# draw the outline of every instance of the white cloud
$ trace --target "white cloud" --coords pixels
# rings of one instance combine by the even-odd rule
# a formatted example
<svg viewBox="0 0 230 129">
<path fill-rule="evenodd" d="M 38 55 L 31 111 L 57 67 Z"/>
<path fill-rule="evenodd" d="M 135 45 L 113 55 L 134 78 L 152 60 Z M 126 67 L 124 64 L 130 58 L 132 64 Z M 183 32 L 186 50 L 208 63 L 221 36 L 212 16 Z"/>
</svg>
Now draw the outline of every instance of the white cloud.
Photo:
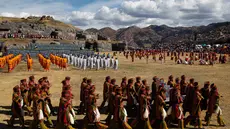
<svg viewBox="0 0 230 129">
<path fill-rule="evenodd" d="M 87 11 L 94 12 L 99 11 L 97 10 L 101 9 L 102 6 L 106 6 L 111 8 L 114 7 L 118 6 L 125 0 L 95 0 L 97 1 L 88 4 L 80 8 L 79 11 L 83 11 L 83 12 Z"/>
<path fill-rule="evenodd" d="M 204 24 L 208 24 L 211 22 L 209 21 L 214 21 L 219 22 L 229 20 L 227 17 L 230 13 L 227 8 L 230 8 L 230 1 L 226 0 L 166 0 L 140 0 L 132 1 L 128 0 L 130 1 L 124 1 L 121 5 L 122 10 L 126 13 L 132 16 L 136 17 L 140 17 L 145 19 L 141 24 L 149 23 L 149 18 L 152 24 L 153 23 L 157 23 L 156 19 L 160 21 L 164 24 L 165 22 L 168 25 L 176 26 L 181 25 L 187 26 L 190 25 L 196 25 L 201 23 Z"/>
<path fill-rule="evenodd" d="M 107 26 L 113 27 L 113 28 L 117 29 L 118 27 L 122 27 L 127 26 L 140 22 L 141 20 L 140 18 L 136 18 L 129 15 L 123 12 L 122 12 L 116 8 L 110 8 L 106 6 L 103 6 L 96 12 L 95 13 L 89 12 L 73 11 L 71 15 L 67 18 L 67 21 L 74 24 L 74 25 L 79 26 L 82 28 L 92 27 L 97 28 L 101 28 Z"/>
<path fill-rule="evenodd" d="M 90 24 L 91 24 L 91 23 L 94 19 L 94 15 L 96 14 L 89 12 L 83 12 L 77 11 L 73 11 L 69 17 L 68 16 L 67 21 L 76 25 L 81 26 L 86 26 Z"/>
<path fill-rule="evenodd" d="M 176 10 L 175 5 L 176 7 L 178 3 L 177 3 L 173 0 L 167 0 L 167 2 L 162 0 L 154 0 L 156 1 L 148 0 L 141 0 L 139 1 L 124 1 L 121 5 L 122 8 L 126 13 L 136 17 L 153 18 L 170 18 L 176 16 L 172 11 L 171 13 L 172 9 L 174 11 Z"/>
<path fill-rule="evenodd" d="M 72 6 L 66 3 L 61 2 L 49 1 L 46 0 L 45 2 L 40 1 L 28 0 L 0 0 L 0 12 L 5 12 L 5 14 L 11 14 L 11 16 L 20 17 L 24 17 L 32 15 L 39 16 L 46 15 L 50 15 L 54 16 L 58 18 L 64 17 L 66 14 L 67 13 L 71 13 L 67 11 L 70 9 L 72 9 Z M 1 15 L 3 16 L 2 13 Z"/>
<path fill-rule="evenodd" d="M 20 17 L 24 17 L 25 18 L 31 16 L 31 14 L 25 12 L 21 12 L 19 16 Z"/>
<path fill-rule="evenodd" d="M 124 25 L 137 23 L 137 22 L 141 20 L 138 18 L 133 17 L 123 12 L 122 12 L 116 8 L 112 8 L 112 9 L 106 6 L 103 6 L 95 15 L 95 19 L 98 20 L 103 20 L 109 22 L 114 25 Z"/>
<path fill-rule="evenodd" d="M 15 14 L 7 12 L 4 12 L 0 14 L 1 16 L 8 17 L 15 17 Z"/>
<path fill-rule="evenodd" d="M 0 16 L 17 17 L 27 17 L 33 15 L 39 16 L 44 15 L 52 15 L 55 19 L 70 23 L 83 29 L 92 27 L 97 28 L 101 28 L 107 26 L 117 29 L 121 27 L 125 27 L 135 25 L 143 27 L 153 24 L 158 25 L 165 24 L 171 26 L 187 26 L 202 25 L 206 25 L 213 22 L 220 22 L 230 20 L 230 10 L 229 12 L 230 4 L 230 0 L 97 0 L 84 6 L 80 8 L 76 8 L 68 2 L 57 0 L 59 1 L 49 0 L 42 0 L 36 2 L 32 0 L 11 0 L 13 1 L 5 0 L 0 0 Z"/>
<path fill-rule="evenodd" d="M 24 12 L 22 12 L 18 14 L 11 13 L 7 12 L 4 12 L 0 14 L 0 16 L 9 17 L 13 17 L 26 18 L 33 15 L 34 16 L 41 16 L 39 15 L 31 14 Z"/>
</svg>

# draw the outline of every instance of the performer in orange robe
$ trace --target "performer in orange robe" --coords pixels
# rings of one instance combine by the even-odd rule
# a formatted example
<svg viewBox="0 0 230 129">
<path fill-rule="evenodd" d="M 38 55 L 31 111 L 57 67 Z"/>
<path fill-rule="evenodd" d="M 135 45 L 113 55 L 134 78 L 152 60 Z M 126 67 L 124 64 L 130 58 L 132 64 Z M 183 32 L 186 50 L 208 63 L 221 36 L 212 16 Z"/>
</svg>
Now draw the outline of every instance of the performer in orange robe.
<svg viewBox="0 0 230 129">
<path fill-rule="evenodd" d="M 31 55 L 27 54 L 27 67 L 28 71 L 31 71 L 32 69 L 33 59 L 29 56 Z"/>
<path fill-rule="evenodd" d="M 60 61 L 59 57 L 56 56 L 56 63 L 57 67 L 61 68 L 60 67 Z"/>
<path fill-rule="evenodd" d="M 50 59 L 46 59 L 46 69 L 44 70 L 49 71 L 50 70 L 50 66 L 51 62 Z"/>
<path fill-rule="evenodd" d="M 66 70 L 67 70 L 67 58 L 63 58 L 63 69 Z"/>
<path fill-rule="evenodd" d="M 0 58 L 0 68 L 3 68 L 4 64 L 3 59 L 5 58 Z"/>
<path fill-rule="evenodd" d="M 8 72 L 11 72 L 13 68 L 13 60 L 9 60 L 8 63 Z"/>
</svg>

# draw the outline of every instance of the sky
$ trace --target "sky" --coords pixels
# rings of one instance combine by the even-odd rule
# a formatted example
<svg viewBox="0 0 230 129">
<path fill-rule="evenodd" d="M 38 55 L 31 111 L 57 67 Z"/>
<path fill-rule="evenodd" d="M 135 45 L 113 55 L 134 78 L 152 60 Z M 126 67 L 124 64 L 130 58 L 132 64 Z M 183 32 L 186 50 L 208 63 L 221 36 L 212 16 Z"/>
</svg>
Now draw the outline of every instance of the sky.
<svg viewBox="0 0 230 129">
<path fill-rule="evenodd" d="M 150 25 L 166 25 L 174 27 L 179 26 L 192 26 L 207 25 L 211 23 L 230 21 L 230 0 L 35 0 L 0 0 L 0 16 L 15 17 L 21 17 L 49 15 L 52 16 L 57 20 L 72 24 L 77 27 L 83 29 L 91 28 L 95 28 L 99 29 L 105 27 L 110 27 L 114 29 L 122 28 L 131 26 L 146 27 Z"/>
</svg>

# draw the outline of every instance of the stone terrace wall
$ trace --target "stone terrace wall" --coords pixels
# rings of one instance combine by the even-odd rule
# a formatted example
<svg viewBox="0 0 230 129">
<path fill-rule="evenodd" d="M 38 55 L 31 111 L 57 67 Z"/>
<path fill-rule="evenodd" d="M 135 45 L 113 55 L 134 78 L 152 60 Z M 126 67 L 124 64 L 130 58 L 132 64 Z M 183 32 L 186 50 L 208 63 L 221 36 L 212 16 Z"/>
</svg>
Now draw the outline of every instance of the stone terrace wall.
<svg viewBox="0 0 230 129">
<path fill-rule="evenodd" d="M 111 43 L 100 41 L 102 42 L 98 41 L 98 48 L 99 52 L 107 52 L 112 51 L 112 44 Z"/>
<path fill-rule="evenodd" d="M 25 59 L 27 53 L 28 53 L 33 57 L 38 57 L 36 56 L 40 53 L 47 57 L 49 57 L 49 56 L 51 53 L 54 54 L 62 55 L 63 53 L 68 54 L 73 54 L 77 55 L 82 54 L 92 54 L 95 52 L 88 50 L 80 50 L 81 46 L 74 44 L 59 44 L 61 45 L 55 44 L 29 44 L 25 49 L 19 48 L 13 48 L 8 50 L 8 54 L 12 54 L 16 55 L 18 54 L 22 54 L 24 59 Z"/>
</svg>

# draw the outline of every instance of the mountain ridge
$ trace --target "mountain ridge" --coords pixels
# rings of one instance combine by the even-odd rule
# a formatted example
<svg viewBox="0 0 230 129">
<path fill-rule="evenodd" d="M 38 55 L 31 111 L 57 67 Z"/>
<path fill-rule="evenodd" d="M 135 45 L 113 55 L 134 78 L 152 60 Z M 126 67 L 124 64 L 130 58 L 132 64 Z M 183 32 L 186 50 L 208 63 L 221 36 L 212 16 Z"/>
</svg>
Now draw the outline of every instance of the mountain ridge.
<svg viewBox="0 0 230 129">
<path fill-rule="evenodd" d="M 160 45 L 158 44 L 165 45 L 180 45 L 183 43 L 189 44 L 200 43 L 215 43 L 230 42 L 230 22 L 220 22 L 218 23 L 212 23 L 204 26 L 197 26 L 185 27 L 181 26 L 177 27 L 172 27 L 165 25 L 150 25 L 145 27 L 131 26 L 124 28 L 114 29 L 110 27 L 106 27 L 98 29 L 96 28 L 91 28 L 84 30 L 85 32 L 92 33 L 96 33 L 101 36 L 107 38 L 111 40 L 117 40 L 122 41 L 129 46 L 134 47 L 155 47 Z M 42 34 L 48 36 L 53 32 L 57 32 L 53 34 L 58 34 L 65 39 L 66 38 L 71 37 L 72 40 L 75 40 L 74 35 L 78 32 L 83 30 L 76 27 L 70 24 L 67 24 L 63 22 L 56 20 L 49 16 L 37 17 L 31 16 L 27 18 L 20 18 L 0 17 L 0 28 L 9 28 L 13 32 L 18 32 L 19 30 L 23 32 L 28 33 Z"/>
<path fill-rule="evenodd" d="M 140 47 L 142 48 L 146 46 L 149 47 L 154 47 L 160 44 L 166 45 L 171 44 L 175 45 L 178 44 L 182 43 L 182 42 L 187 44 L 202 43 L 217 43 L 230 42 L 230 22 L 221 22 L 219 23 L 212 23 L 208 25 L 204 26 L 181 27 L 172 27 L 165 25 L 152 25 L 145 27 L 141 28 L 136 26 L 132 26 L 125 28 L 121 28 L 117 30 L 113 30 L 117 32 L 116 33 L 110 35 L 116 35 L 116 40 L 120 40 L 125 42 L 128 46 L 136 47 Z M 101 29 L 94 29 L 94 31 L 103 35 L 105 35 Z M 104 30 L 106 33 L 105 29 Z"/>
</svg>

